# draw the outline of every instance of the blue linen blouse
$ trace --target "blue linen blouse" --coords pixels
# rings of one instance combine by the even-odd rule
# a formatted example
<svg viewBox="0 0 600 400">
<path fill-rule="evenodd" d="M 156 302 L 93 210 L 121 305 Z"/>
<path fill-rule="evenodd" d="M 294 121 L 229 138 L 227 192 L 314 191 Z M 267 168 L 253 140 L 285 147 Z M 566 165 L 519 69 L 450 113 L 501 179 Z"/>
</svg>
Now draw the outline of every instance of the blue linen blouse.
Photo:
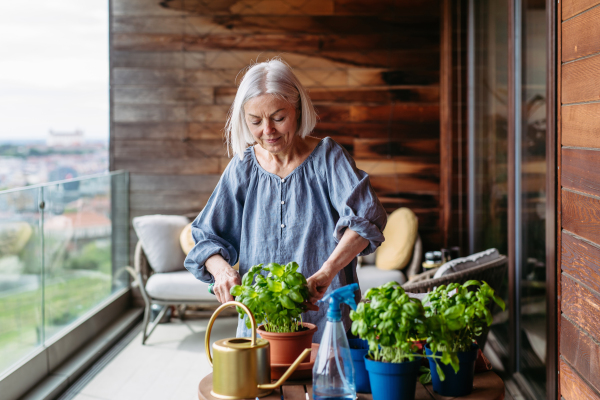
<svg viewBox="0 0 600 400">
<path fill-rule="evenodd" d="M 284 264 L 295 260 L 300 266 L 299 271 L 307 278 L 317 272 L 331 254 L 348 227 L 370 242 L 361 255 L 371 254 L 384 241 L 383 230 L 387 221 L 386 213 L 370 184 L 368 174 L 357 168 L 354 161 L 344 148 L 330 138 L 324 138 L 316 147 L 306 160 L 284 178 L 268 172 L 259 165 L 253 147 L 246 149 L 242 160 L 236 156 L 230 162 L 205 207 L 192 224 L 192 235 L 196 244 L 186 257 L 184 265 L 198 280 L 213 284 L 214 278 L 205 267 L 206 260 L 217 252 L 232 266 L 239 261 L 239 271 L 242 276 L 254 265 L 272 262 Z M 327 292 L 357 281 L 356 256 L 332 281 Z M 314 342 L 319 343 L 325 327 L 327 305 L 320 304 L 320 310 L 302 313 L 302 320 L 316 324 L 318 329 L 313 338 Z M 249 337 L 250 333 L 243 321 L 238 320 L 237 337 Z M 349 308 L 344 306 L 342 320 L 346 330 L 350 328 Z M 356 302 L 360 301 L 360 291 L 356 291 Z"/>
</svg>

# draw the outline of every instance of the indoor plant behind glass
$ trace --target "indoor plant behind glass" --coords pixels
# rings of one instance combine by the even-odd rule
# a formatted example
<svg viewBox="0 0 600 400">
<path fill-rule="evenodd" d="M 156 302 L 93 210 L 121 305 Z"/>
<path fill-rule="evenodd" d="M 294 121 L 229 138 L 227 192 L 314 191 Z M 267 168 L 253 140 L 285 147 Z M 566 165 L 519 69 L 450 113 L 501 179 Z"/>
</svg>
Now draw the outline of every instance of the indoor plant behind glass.
<svg viewBox="0 0 600 400">
<path fill-rule="evenodd" d="M 382 286 L 370 289 L 365 296 L 368 301 L 359 303 L 356 311 L 352 311 L 350 316 L 353 321 L 352 326 L 352 333 L 368 341 L 369 345 L 369 351 L 365 358 L 365 365 L 368 372 L 374 400 L 399 400 L 414 399 L 418 374 L 420 369 L 422 353 L 417 354 L 418 348 L 414 342 L 420 338 L 426 331 L 424 323 L 424 308 L 419 300 L 410 298 L 398 283 L 390 282 Z"/>
<path fill-rule="evenodd" d="M 248 307 L 256 319 L 257 323 L 262 324 L 258 329 L 259 335 L 270 342 L 272 364 L 292 364 L 305 348 L 311 348 L 313 335 L 317 328 L 314 324 L 302 323 L 301 314 L 306 309 L 304 304 L 308 296 L 308 291 L 305 277 L 297 271 L 300 266 L 295 262 L 291 262 L 284 266 L 276 263 L 262 264 L 254 266 L 242 277 L 242 285 L 233 286 L 230 292 L 237 300 Z M 239 317 L 244 318 L 244 311 L 238 308 Z M 250 322 L 246 317 L 246 326 L 251 329 Z M 268 272 L 266 276 L 261 273 Z"/>
<path fill-rule="evenodd" d="M 470 280 L 463 284 L 453 283 L 447 286 L 443 285 L 435 289 L 422 299 L 425 309 L 427 329 L 427 344 L 425 348 L 429 359 L 433 387 L 436 392 L 445 396 L 463 396 L 472 393 L 474 366 L 477 356 L 478 348 L 473 339 L 481 334 L 485 326 L 490 326 L 492 322 L 492 315 L 488 307 L 492 300 L 504 310 L 505 306 L 503 300 L 494 295 L 494 290 L 485 282 Z M 478 286 L 477 291 L 468 291 L 469 286 Z"/>
</svg>

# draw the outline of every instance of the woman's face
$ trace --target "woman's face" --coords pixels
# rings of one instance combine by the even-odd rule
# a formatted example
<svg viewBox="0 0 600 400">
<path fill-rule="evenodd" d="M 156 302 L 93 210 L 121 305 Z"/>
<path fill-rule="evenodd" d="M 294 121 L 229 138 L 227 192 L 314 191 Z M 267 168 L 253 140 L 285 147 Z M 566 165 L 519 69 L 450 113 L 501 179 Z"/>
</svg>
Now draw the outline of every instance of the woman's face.
<svg viewBox="0 0 600 400">
<path fill-rule="evenodd" d="M 297 114 L 295 108 L 288 102 L 280 97 L 269 94 L 266 94 L 256 97 L 247 102 L 244 107 L 246 123 L 250 131 L 259 145 L 271 153 L 275 154 L 284 152 L 292 146 L 297 128 Z"/>
</svg>

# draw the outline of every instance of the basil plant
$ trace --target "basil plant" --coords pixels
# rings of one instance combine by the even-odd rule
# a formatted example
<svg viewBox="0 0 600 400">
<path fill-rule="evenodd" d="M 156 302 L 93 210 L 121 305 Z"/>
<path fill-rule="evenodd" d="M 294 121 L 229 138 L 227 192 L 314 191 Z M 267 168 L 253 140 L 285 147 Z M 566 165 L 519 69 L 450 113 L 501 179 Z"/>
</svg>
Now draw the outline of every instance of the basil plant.
<svg viewBox="0 0 600 400">
<path fill-rule="evenodd" d="M 290 262 L 284 266 L 276 263 L 270 263 L 265 266 L 261 264 L 251 267 L 242 279 L 242 285 L 235 285 L 230 290 L 231 295 L 235 297 L 236 301 L 241 302 L 249 308 L 258 324 L 262 323 L 266 331 L 283 333 L 296 332 L 302 327 L 301 313 L 307 309 L 304 304 L 309 295 L 305 277 L 297 271 L 299 265 L 295 262 Z M 244 312 L 241 308 L 237 307 L 240 318 L 244 318 Z M 246 319 L 246 327 L 251 328 L 250 320 Z"/>
<path fill-rule="evenodd" d="M 453 283 L 447 286 L 443 285 L 435 289 L 422 299 L 424 305 L 427 327 L 427 343 L 433 353 L 441 352 L 441 362 L 447 365 L 451 364 L 456 373 L 459 368 L 458 352 L 470 351 L 474 338 L 481 335 L 484 328 L 492 324 L 492 315 L 488 307 L 492 301 L 500 306 L 503 311 L 506 305 L 503 300 L 495 295 L 493 289 L 484 281 L 469 280 L 463 284 Z M 469 286 L 478 286 L 477 291 L 468 291 Z M 442 374 L 436 359 L 436 365 L 441 378 Z"/>
<path fill-rule="evenodd" d="M 423 357 L 422 353 L 417 354 L 418 348 L 414 342 L 423 337 L 426 331 L 424 309 L 422 303 L 417 299 L 411 298 L 405 293 L 403 288 L 396 282 L 389 282 L 377 288 L 371 288 L 366 294 L 366 301 L 359 303 L 356 311 L 351 311 L 350 316 L 352 320 L 352 333 L 369 342 L 369 356 L 376 361 L 399 363 L 408 360 L 413 361 L 415 357 Z"/>
</svg>

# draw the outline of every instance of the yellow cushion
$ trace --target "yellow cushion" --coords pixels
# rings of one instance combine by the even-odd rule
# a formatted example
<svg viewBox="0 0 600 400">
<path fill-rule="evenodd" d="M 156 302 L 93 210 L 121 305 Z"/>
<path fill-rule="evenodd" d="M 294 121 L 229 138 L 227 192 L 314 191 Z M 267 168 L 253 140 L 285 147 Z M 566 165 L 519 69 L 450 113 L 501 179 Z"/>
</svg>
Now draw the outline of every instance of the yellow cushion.
<svg viewBox="0 0 600 400">
<path fill-rule="evenodd" d="M 191 227 L 192 223 L 185 226 L 180 235 L 180 243 L 183 251 L 187 255 L 195 245 L 194 239 L 193 239 L 191 231 Z M 239 262 L 232 268 L 239 270 Z"/>
<path fill-rule="evenodd" d="M 385 240 L 376 253 L 376 266 L 380 269 L 385 270 L 402 269 L 407 266 L 411 258 L 414 246 L 418 233 L 418 220 L 414 212 L 407 208 L 401 208 L 396 210 L 389 216 L 386 227 L 383 232 Z"/>
</svg>

